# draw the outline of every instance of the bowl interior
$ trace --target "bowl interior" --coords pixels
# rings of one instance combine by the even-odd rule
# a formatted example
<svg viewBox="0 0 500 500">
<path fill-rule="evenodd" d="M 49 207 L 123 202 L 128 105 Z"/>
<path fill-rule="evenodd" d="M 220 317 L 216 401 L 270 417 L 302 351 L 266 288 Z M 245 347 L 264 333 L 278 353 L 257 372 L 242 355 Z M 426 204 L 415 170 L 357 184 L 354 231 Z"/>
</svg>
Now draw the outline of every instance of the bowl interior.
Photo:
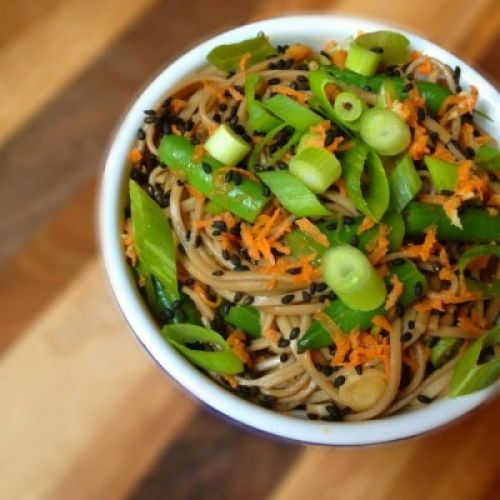
<svg viewBox="0 0 500 500">
<path fill-rule="evenodd" d="M 332 423 L 304 420 L 279 414 L 243 400 L 221 387 L 195 368 L 163 340 L 153 319 L 138 292 L 122 252 L 120 237 L 123 209 L 127 200 L 128 171 L 125 160 L 143 119 L 143 110 L 152 108 L 164 93 L 187 75 L 205 64 L 207 52 L 221 43 L 230 43 L 255 36 L 259 31 L 264 31 L 277 44 L 300 42 L 320 48 L 329 39 L 341 40 L 359 31 L 394 28 L 377 22 L 342 16 L 322 15 L 318 16 L 298 16 L 277 18 L 246 25 L 221 34 L 193 48 L 165 69 L 152 81 L 135 102 L 118 129 L 109 152 L 101 185 L 99 216 L 99 229 L 103 259 L 111 287 L 122 313 L 139 341 L 163 370 L 169 374 L 177 383 L 201 401 L 224 415 L 243 424 L 280 437 L 303 442 L 332 445 L 358 445 L 393 441 L 426 432 L 458 418 L 487 400 L 496 391 L 494 386 L 474 394 L 456 399 L 445 398 L 434 402 L 425 408 L 365 422 L 353 423 Z M 500 107 L 497 91 L 475 70 L 455 56 L 428 41 L 396 27 L 410 38 L 413 47 L 454 66 L 461 65 L 463 82 L 478 87 L 480 96 L 478 108 L 489 115 L 493 121 L 481 120 L 481 124 L 498 140 L 499 135 Z"/>
</svg>

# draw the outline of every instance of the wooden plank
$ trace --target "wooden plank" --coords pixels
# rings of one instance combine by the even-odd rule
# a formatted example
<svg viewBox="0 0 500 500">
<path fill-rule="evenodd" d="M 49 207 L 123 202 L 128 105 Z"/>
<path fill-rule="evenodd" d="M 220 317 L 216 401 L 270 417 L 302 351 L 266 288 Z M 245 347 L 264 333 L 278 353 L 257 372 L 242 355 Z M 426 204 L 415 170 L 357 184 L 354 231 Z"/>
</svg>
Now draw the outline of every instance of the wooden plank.
<svg viewBox="0 0 500 500">
<path fill-rule="evenodd" d="M 194 407 L 165 377 L 128 332 L 112 301 L 98 261 L 93 261 L 55 303 L 33 324 L 29 330 L 3 357 L 0 366 L 0 406 L 2 410 L 2 424 L 0 428 L 0 467 L 2 474 L 0 485 L 0 498 L 12 499 L 37 498 L 65 499 L 118 498 L 142 474 L 158 451 L 158 446 L 166 444 L 186 421 Z"/>
<path fill-rule="evenodd" d="M 246 500 L 266 498 L 285 472 L 294 463 L 303 447 L 284 443 L 227 423 L 207 412 L 199 412 L 186 426 L 175 440 L 169 444 L 155 466 L 148 474 L 146 479 L 131 493 L 130 498 L 136 500 L 143 500 L 161 498 L 168 492 L 168 497 L 177 499 L 192 498 L 208 500 L 233 499 Z"/>
<path fill-rule="evenodd" d="M 27 30 L 21 30 L 18 37 L 10 37 L 8 42 L 0 52 L 0 94 L 10 99 L 4 99 L 0 110 L 0 145 L 10 137 L 51 99 L 114 39 L 122 33 L 126 27 L 151 6 L 155 0 L 110 0 L 103 2 L 96 0 L 71 0 L 59 3 L 53 10 L 40 9 L 36 20 Z M 10 6 L 4 16 L 11 15 L 15 8 Z M 3 16 L 4 22 L 9 18 Z"/>
<path fill-rule="evenodd" d="M 286 478 L 276 489 L 271 498 L 275 500 L 297 500 L 308 497 L 320 500 L 324 499 L 375 500 L 397 499 L 414 500 L 463 500 L 487 498 L 486 494 L 493 491 L 498 482 L 500 465 L 497 459 L 500 440 L 497 430 L 500 400 L 496 400 L 458 423 L 432 434 L 404 442 L 367 448 L 333 449 L 310 447 L 289 471 Z"/>
</svg>

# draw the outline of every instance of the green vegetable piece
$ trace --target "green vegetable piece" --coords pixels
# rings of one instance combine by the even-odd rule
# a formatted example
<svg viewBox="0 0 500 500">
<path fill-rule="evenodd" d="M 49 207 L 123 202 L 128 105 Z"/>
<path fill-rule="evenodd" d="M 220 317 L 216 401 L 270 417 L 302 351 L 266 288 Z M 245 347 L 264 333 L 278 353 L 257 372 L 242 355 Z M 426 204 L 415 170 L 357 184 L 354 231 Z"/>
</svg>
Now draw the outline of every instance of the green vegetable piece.
<svg viewBox="0 0 500 500">
<path fill-rule="evenodd" d="M 390 194 L 390 205 L 396 212 L 400 213 L 407 205 L 418 194 L 422 187 L 422 182 L 410 156 L 406 154 L 398 163 L 389 176 Z"/>
<path fill-rule="evenodd" d="M 391 103 L 398 99 L 399 96 L 395 85 L 392 79 L 386 78 L 382 82 L 379 90 L 377 96 L 376 107 L 381 108 L 388 108 Z"/>
<path fill-rule="evenodd" d="M 224 124 L 219 126 L 216 130 L 210 137 L 205 144 L 205 149 L 211 156 L 225 165 L 231 166 L 235 166 L 251 151 L 251 146 L 232 130 L 227 124 Z"/>
<path fill-rule="evenodd" d="M 434 188 L 439 192 L 444 191 L 452 191 L 455 189 L 458 179 L 458 165 L 454 163 L 446 161 L 427 155 L 424 158 L 424 162 L 430 173 Z"/>
<path fill-rule="evenodd" d="M 372 92 L 379 93 L 383 83 L 388 80 L 392 83 L 397 100 L 403 101 L 408 97 L 408 93 L 405 89 L 406 82 L 401 77 L 393 77 L 389 78 L 383 75 L 377 75 L 370 77 L 363 76 L 347 69 L 341 70 L 333 66 L 322 68 L 329 73 L 333 78 L 333 82 L 342 87 L 348 90 L 351 86 L 362 88 L 370 88 Z M 424 81 L 416 81 L 417 88 L 424 99 L 428 110 L 433 114 L 437 114 L 446 98 L 451 95 L 449 89 L 438 84 Z"/>
<path fill-rule="evenodd" d="M 208 201 L 205 205 L 204 209 L 208 214 L 213 215 L 217 215 L 221 213 L 225 210 L 222 206 L 212 200 L 208 200 Z"/>
<path fill-rule="evenodd" d="M 295 129 L 305 132 L 310 128 L 324 121 L 325 119 L 307 107 L 284 95 L 280 94 L 277 94 L 263 102 L 265 108 L 289 125 Z"/>
<path fill-rule="evenodd" d="M 344 155 L 343 170 L 348 197 L 355 207 L 363 213 L 378 222 L 382 217 L 388 208 L 390 199 L 389 184 L 384 167 L 378 155 L 372 151 L 363 142 L 358 142 L 355 146 L 349 149 Z M 364 172 L 369 176 L 369 184 L 366 186 L 362 186 L 362 176 Z"/>
<path fill-rule="evenodd" d="M 453 226 L 441 206 L 420 203 L 413 201 L 408 204 L 403 213 L 405 221 L 407 235 L 412 236 L 421 235 L 425 230 L 431 226 L 436 226 L 438 239 L 441 241 L 458 241 L 485 242 L 500 241 L 500 215 L 491 215 L 486 209 L 472 208 L 467 208 L 460 212 L 460 218 L 463 229 Z"/>
<path fill-rule="evenodd" d="M 147 194 L 135 181 L 131 180 L 129 184 L 132 226 L 135 250 L 140 264 L 141 273 L 146 278 L 150 278 L 153 274 L 160 281 L 168 294 L 172 297 L 178 298 L 179 294 L 177 286 L 176 257 L 176 251 L 170 226 L 165 214 L 158 204 L 153 201 Z"/>
<path fill-rule="evenodd" d="M 488 144 L 482 144 L 476 152 L 475 157 L 475 163 L 489 171 L 496 173 L 500 172 L 500 151 L 492 145 Z"/>
<path fill-rule="evenodd" d="M 381 60 L 381 55 L 363 47 L 354 42 L 350 46 L 345 63 L 345 67 L 350 70 L 365 76 L 370 76 L 375 73 Z"/>
<path fill-rule="evenodd" d="M 186 294 L 182 293 L 180 295 L 180 305 L 174 307 L 175 297 L 174 299 L 167 293 L 162 284 L 155 276 L 151 276 L 151 281 L 153 288 L 157 306 L 155 310 L 157 310 L 158 318 L 166 323 L 186 323 L 198 325 L 201 325 L 201 318 L 199 313 L 191 299 Z"/>
<path fill-rule="evenodd" d="M 382 155 L 393 156 L 403 152 L 409 145 L 411 141 L 411 135 L 410 130 L 406 122 L 395 113 L 387 109 L 382 109 L 372 108 L 363 113 L 360 122 L 360 135 L 364 142 L 378 153 Z"/>
<path fill-rule="evenodd" d="M 173 170 L 180 170 L 184 172 L 190 185 L 199 190 L 206 196 L 227 210 L 252 223 L 269 200 L 262 192 L 262 187 L 260 183 L 244 178 L 239 185 L 225 183 L 223 174 L 216 177 L 216 171 L 224 165 L 207 155 L 199 162 L 193 160 L 194 147 L 186 138 L 174 135 L 166 135 L 161 139 L 159 147 L 159 156 L 162 162 Z M 202 163 L 208 164 L 212 171 L 208 174 L 202 167 Z"/>
<path fill-rule="evenodd" d="M 255 172 L 255 168 L 260 158 L 261 154 L 265 147 L 269 145 L 274 140 L 278 133 L 287 127 L 286 123 L 281 123 L 281 124 L 270 130 L 257 144 L 250 155 L 248 162 L 248 169 L 253 172 Z"/>
<path fill-rule="evenodd" d="M 500 376 L 500 360 L 497 356 L 494 360 L 482 364 L 478 364 L 479 359 L 482 349 L 489 347 L 493 347 L 500 343 L 500 325 L 497 325 L 483 335 L 473 343 L 461 357 L 454 370 L 450 386 L 450 395 L 453 397 L 469 394 L 483 389 L 497 381 Z"/>
<path fill-rule="evenodd" d="M 388 65 L 399 65 L 406 64 L 410 59 L 410 41 L 403 35 L 393 31 L 377 31 L 375 32 L 365 33 L 357 37 L 355 41 L 358 45 L 367 49 L 381 49 L 381 63 Z"/>
<path fill-rule="evenodd" d="M 351 309 L 339 299 L 335 299 L 322 310 L 333 319 L 342 332 L 346 334 L 355 329 L 366 330 L 370 328 L 373 317 L 377 315 L 386 314 L 383 306 L 371 311 L 363 311 Z M 300 339 L 298 343 L 298 350 L 302 352 L 306 350 L 324 347 L 332 344 L 332 339 L 330 333 L 324 328 L 320 322 L 314 321 L 309 329 Z"/>
<path fill-rule="evenodd" d="M 430 360 L 433 366 L 437 368 L 443 364 L 448 360 L 455 354 L 462 343 L 462 339 L 444 337 L 439 339 L 437 343 L 432 347 Z"/>
<path fill-rule="evenodd" d="M 277 51 L 265 36 L 258 36 L 254 38 L 245 40 L 238 43 L 224 45 L 220 45 L 211 50 L 207 57 L 208 61 L 214 65 L 219 70 L 228 72 L 240 70 L 240 62 L 244 55 L 248 53 L 251 55 L 246 62 L 247 68 L 259 62 L 264 60 L 270 56 L 277 54 Z"/>
<path fill-rule="evenodd" d="M 315 194 L 311 191 L 298 179 L 288 171 L 283 170 L 281 171 L 269 171 L 258 174 L 262 180 L 278 198 L 282 205 L 294 215 L 298 217 L 311 216 L 321 216 L 330 215 L 331 213 L 318 199 Z"/>
<path fill-rule="evenodd" d="M 325 192 L 341 175 L 341 166 L 335 155 L 322 148 L 312 147 L 307 147 L 300 150 L 292 160 L 289 165 L 289 171 L 305 184 L 313 193 L 320 194 Z"/>
<path fill-rule="evenodd" d="M 341 245 L 328 249 L 323 256 L 322 267 L 324 279 L 329 286 L 347 306 L 355 310 L 368 311 L 377 308 L 385 302 L 387 293 L 385 284 L 368 259 L 359 249 L 349 245 Z"/>
<path fill-rule="evenodd" d="M 266 133 L 279 125 L 281 121 L 266 110 L 262 103 L 255 99 L 255 88 L 264 80 L 261 74 L 255 73 L 251 73 L 246 77 L 245 84 L 245 93 L 248 116 L 247 127 L 247 131 L 251 134 L 258 132 Z"/>
<path fill-rule="evenodd" d="M 197 366 L 208 371 L 212 371 L 220 374 L 233 375 L 243 371 L 243 365 L 239 358 L 235 355 L 226 343 L 222 336 L 210 329 L 188 324 L 173 324 L 164 326 L 161 331 L 163 337 L 190 361 Z M 211 351 L 201 350 L 205 344 L 217 350 Z M 196 349 L 192 346 L 196 344 Z"/>
<path fill-rule="evenodd" d="M 230 308 L 228 313 L 225 317 L 225 320 L 230 324 L 242 330 L 252 337 L 257 338 L 261 336 L 261 332 L 260 315 L 258 310 L 250 306 L 235 305 Z"/>
<path fill-rule="evenodd" d="M 395 274 L 404 285 L 403 292 L 398 301 L 405 307 L 407 307 L 420 298 L 420 296 L 426 292 L 427 288 L 427 282 L 425 276 L 421 273 L 413 262 L 405 259 L 403 263 L 390 265 L 390 275 Z M 419 289 L 423 290 L 419 296 L 414 292 Z M 390 281 L 390 277 L 388 277 L 388 281 Z"/>
<path fill-rule="evenodd" d="M 334 109 L 337 115 L 342 121 L 347 122 L 351 122 L 355 121 L 359 119 L 363 111 L 364 107 L 362 101 L 358 97 L 353 94 L 349 92 L 342 92 L 336 96 L 334 103 Z"/>
<path fill-rule="evenodd" d="M 474 259 L 481 256 L 493 256 L 500 259 L 500 246 L 492 245 L 476 245 L 463 253 L 458 261 L 458 269 L 463 273 L 470 262 Z M 484 282 L 484 281 L 467 278 L 467 286 L 472 290 L 481 292 L 482 296 L 488 299 L 498 297 L 500 296 L 500 279 L 494 280 L 491 282 Z"/>
</svg>

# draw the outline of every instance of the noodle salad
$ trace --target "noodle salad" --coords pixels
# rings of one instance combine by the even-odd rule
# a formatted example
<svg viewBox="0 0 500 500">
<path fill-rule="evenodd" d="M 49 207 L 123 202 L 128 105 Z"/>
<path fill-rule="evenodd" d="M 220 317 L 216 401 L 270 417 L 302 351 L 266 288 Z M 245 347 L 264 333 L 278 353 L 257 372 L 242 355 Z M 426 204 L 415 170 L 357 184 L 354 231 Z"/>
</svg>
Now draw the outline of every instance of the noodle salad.
<svg viewBox="0 0 500 500">
<path fill-rule="evenodd" d="M 154 108 L 147 111 L 130 156 L 130 203 L 125 210 L 123 248 L 139 288 L 166 341 L 211 378 L 239 396 L 273 410 L 315 420 L 360 421 L 431 403 L 436 397 L 466 395 L 492 384 L 500 377 L 499 343 L 500 277 L 500 153 L 493 138 L 476 121 L 478 115 L 489 118 L 477 109 L 478 89 L 461 87 L 460 70 L 412 49 L 406 36 L 392 31 L 376 31 L 336 42 L 329 39 L 321 50 L 300 44 L 274 46 L 264 34 L 235 44 L 216 46 L 207 56 L 209 64 L 170 90 Z"/>
</svg>

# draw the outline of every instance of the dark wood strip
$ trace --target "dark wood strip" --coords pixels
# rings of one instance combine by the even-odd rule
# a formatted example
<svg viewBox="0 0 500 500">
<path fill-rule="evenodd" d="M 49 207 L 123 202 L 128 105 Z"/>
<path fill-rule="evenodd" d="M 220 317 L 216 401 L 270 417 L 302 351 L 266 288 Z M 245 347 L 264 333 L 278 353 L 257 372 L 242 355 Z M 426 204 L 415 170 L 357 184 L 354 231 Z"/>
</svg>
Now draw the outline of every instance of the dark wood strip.
<svg viewBox="0 0 500 500">
<path fill-rule="evenodd" d="M 273 440 L 227 423 L 223 420 L 205 411 L 201 411 L 189 421 L 176 440 L 170 444 L 146 478 L 130 496 L 130 500 L 152 500 L 160 498 L 210 500 L 250 500 L 266 498 L 298 457 L 303 447 Z"/>
<path fill-rule="evenodd" d="M 166 0 L 159 3 L 125 34 L 120 38 L 61 94 L 53 101 L 24 129 L 7 144 L 0 153 L 2 164 L 0 171 L 0 226 L 0 263 L 4 262 L 46 218 L 70 199 L 73 193 L 101 169 L 105 152 L 114 128 L 133 97 L 150 78 L 171 59 L 195 41 L 225 27 L 248 19 L 260 2 L 222 0 L 217 3 L 217 9 L 209 8 L 203 0 L 189 1 L 189 10 L 183 9 L 176 0 Z"/>
</svg>

